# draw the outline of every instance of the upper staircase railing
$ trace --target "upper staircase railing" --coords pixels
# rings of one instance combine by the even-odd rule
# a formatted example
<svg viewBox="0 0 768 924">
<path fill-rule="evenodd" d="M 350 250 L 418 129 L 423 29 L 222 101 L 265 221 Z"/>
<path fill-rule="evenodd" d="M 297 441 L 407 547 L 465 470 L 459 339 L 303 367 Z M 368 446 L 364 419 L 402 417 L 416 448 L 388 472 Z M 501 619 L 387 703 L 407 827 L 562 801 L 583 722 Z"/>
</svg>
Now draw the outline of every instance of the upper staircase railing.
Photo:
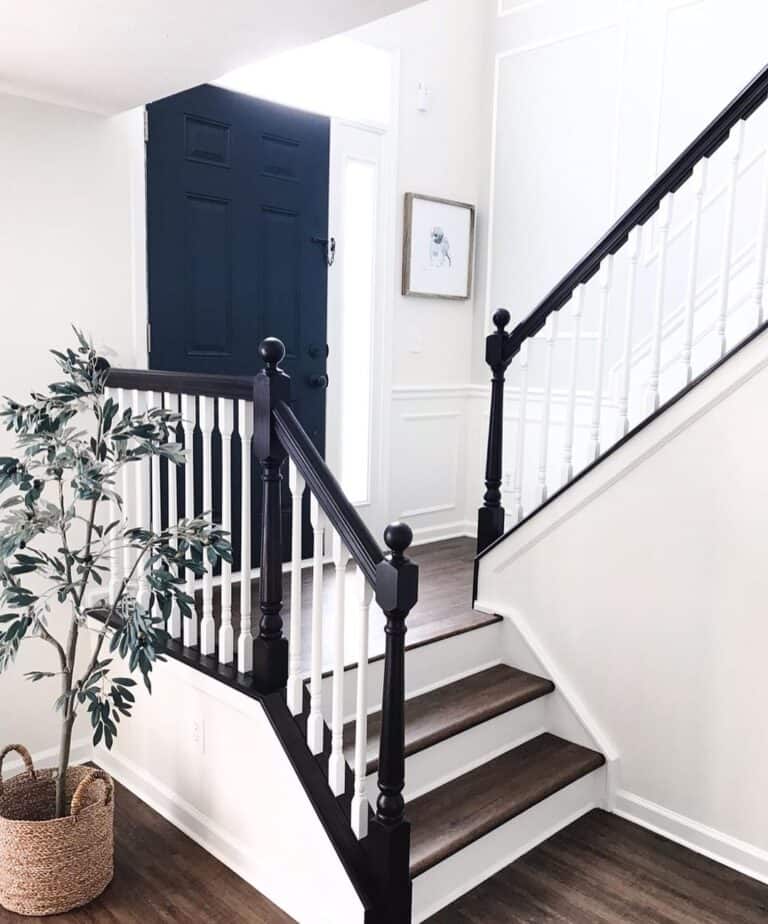
<svg viewBox="0 0 768 924">
<path fill-rule="evenodd" d="M 233 473 L 239 472 L 240 572 L 236 576 L 226 562 L 218 578 L 207 565 L 202 583 L 200 620 L 195 605 L 191 618 L 172 610 L 166 626 L 173 645 L 216 665 L 220 676 L 269 699 L 284 692 L 287 708 L 297 721 L 306 721 L 305 747 L 327 771 L 327 783 L 334 797 L 348 796 L 344 738 L 344 692 L 349 640 L 356 656 L 355 744 L 351 804 L 347 821 L 363 850 L 351 865 L 364 866 L 366 889 L 376 892 L 374 920 L 404 924 L 411 920 L 410 828 L 404 814 L 405 754 L 404 724 L 406 620 L 418 597 L 418 568 L 405 554 L 413 539 L 410 528 L 395 522 L 385 529 L 386 555 L 376 542 L 290 407 L 290 378 L 280 367 L 286 349 L 280 341 L 270 337 L 258 348 L 266 367 L 254 377 L 233 377 L 111 368 L 106 386 L 120 408 L 180 410 L 179 440 L 187 450 L 182 478 L 170 477 L 173 467 L 156 457 L 127 470 L 121 494 L 137 505 L 131 519 L 159 530 L 180 516 L 212 512 L 220 501 L 222 527 L 231 531 L 233 519 Z M 374 596 L 385 617 L 385 644 L 376 811 L 370 810 L 367 790 L 369 675 L 369 614 Z M 253 478 L 258 469 L 261 483 L 259 622 L 254 631 L 251 609 L 251 545 Z M 310 641 L 304 645 L 302 626 L 302 533 L 307 489 L 313 538 Z M 283 622 L 283 473 L 287 466 L 290 492 L 290 634 L 286 639 Z M 334 620 L 326 631 L 323 590 L 327 547 L 331 549 L 334 572 Z M 352 559 L 359 573 L 355 619 L 347 621 L 348 564 Z M 332 650 L 332 681 L 328 708 L 325 703 L 323 650 Z M 110 586 L 116 587 L 129 562 L 114 562 Z M 214 433 L 218 433 L 220 485 L 214 480 Z M 186 572 L 188 596 L 194 600 L 198 587 L 193 570 Z M 237 638 L 233 621 L 233 586 L 239 585 L 239 597 Z M 240 442 L 240 468 L 233 467 L 232 436 Z M 216 580 L 220 585 L 218 600 L 213 590 Z"/>
<path fill-rule="evenodd" d="M 768 236 L 768 134 L 762 114 L 750 133 L 747 121 L 768 98 L 768 70 L 766 66 L 648 188 L 528 316 L 507 331 L 512 316 L 501 308 L 492 317 L 496 330 L 486 338 L 486 360 L 492 372 L 490 417 L 483 504 L 478 513 L 478 554 L 482 554 L 510 528 L 537 509 L 578 474 L 578 452 L 588 467 L 600 459 L 608 446 L 628 436 L 631 425 L 641 425 L 689 388 L 696 373 L 706 374 L 728 354 L 729 344 L 739 344 L 763 326 Z M 519 354 L 515 383 L 517 424 L 514 443 L 504 447 L 504 406 L 506 373 L 513 358 Z M 743 230 L 736 200 L 742 187 L 746 197 L 759 202 L 754 219 L 755 234 L 748 246 L 737 252 L 735 231 Z M 717 275 L 702 279 L 718 246 Z M 758 196 L 749 191 L 762 164 Z M 591 368 L 585 369 L 583 352 L 592 349 Z M 594 326 L 590 336 L 583 335 L 582 324 L 591 321 Z M 510 495 L 511 510 L 505 512 L 502 494 Z M 562 441 L 559 457 L 551 445 L 556 437 Z M 636 393 L 638 379 L 646 384 L 641 399 Z M 643 304 L 653 304 L 652 313 L 638 311 Z M 561 323 L 559 313 L 567 305 L 571 310 Z M 677 300 L 669 312 L 669 296 Z M 648 221 L 657 213 L 655 228 Z M 615 427 L 610 435 L 610 413 Z"/>
</svg>

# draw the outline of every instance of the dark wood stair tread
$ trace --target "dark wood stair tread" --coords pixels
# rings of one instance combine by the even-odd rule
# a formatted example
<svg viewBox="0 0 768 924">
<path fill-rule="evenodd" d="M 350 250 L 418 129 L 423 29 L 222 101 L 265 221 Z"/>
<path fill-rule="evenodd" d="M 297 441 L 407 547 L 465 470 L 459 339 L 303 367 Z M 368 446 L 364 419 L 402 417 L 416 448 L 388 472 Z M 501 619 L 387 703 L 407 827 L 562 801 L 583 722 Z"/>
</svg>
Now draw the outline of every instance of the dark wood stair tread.
<svg viewBox="0 0 768 924">
<path fill-rule="evenodd" d="M 503 664 L 494 666 L 406 701 L 405 706 L 405 755 L 410 755 L 438 743 L 492 718 L 552 692 L 555 688 L 551 681 Z M 372 773 L 378 769 L 378 753 L 382 714 L 378 712 L 368 717 L 368 749 L 367 772 Z M 354 758 L 355 724 L 353 720 L 344 727 L 344 745 L 346 758 L 351 765 Z"/>
<path fill-rule="evenodd" d="M 417 876 L 476 840 L 604 764 L 605 760 L 602 754 L 552 735 L 545 733 L 416 799 L 406 805 L 406 816 L 412 825 L 410 873 L 413 878 Z"/>
</svg>

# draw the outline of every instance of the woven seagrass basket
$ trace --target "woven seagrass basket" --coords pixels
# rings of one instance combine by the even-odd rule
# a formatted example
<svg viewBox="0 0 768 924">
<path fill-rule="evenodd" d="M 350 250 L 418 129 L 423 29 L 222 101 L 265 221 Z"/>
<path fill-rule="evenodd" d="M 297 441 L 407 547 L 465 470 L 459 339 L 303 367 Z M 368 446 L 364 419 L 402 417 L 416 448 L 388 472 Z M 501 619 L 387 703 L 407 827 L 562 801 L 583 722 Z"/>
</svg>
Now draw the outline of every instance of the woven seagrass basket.
<svg viewBox="0 0 768 924">
<path fill-rule="evenodd" d="M 11 745 L 0 752 L 0 905 L 11 911 L 24 915 L 47 915 L 61 913 L 86 904 L 101 894 L 113 877 L 113 781 L 104 771 L 79 766 L 68 769 L 66 784 L 66 798 L 70 806 L 70 815 L 55 819 L 55 770 L 35 771 L 28 751 L 22 745 Z M 23 759 L 27 770 L 2 783 L 2 762 L 10 751 L 16 751 Z"/>
</svg>

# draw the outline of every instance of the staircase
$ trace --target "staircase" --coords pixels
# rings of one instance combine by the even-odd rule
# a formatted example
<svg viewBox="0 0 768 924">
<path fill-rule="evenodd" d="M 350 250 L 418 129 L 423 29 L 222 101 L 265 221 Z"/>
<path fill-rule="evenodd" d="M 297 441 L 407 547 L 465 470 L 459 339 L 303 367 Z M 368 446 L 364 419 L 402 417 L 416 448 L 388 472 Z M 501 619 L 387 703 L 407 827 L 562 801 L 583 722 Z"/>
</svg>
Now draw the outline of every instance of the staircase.
<svg viewBox="0 0 768 924">
<path fill-rule="evenodd" d="M 419 595 L 419 569 L 406 555 L 412 536 L 406 525 L 394 523 L 384 532 L 388 551 L 384 554 L 338 485 L 290 407 L 290 380 L 280 367 L 285 350 L 279 341 L 267 340 L 260 347 L 266 368 L 253 379 L 111 369 L 107 385 L 119 406 L 182 408 L 178 439 L 188 446 L 202 439 L 202 452 L 189 453 L 180 478 L 169 477 L 159 459 L 136 467 L 122 494 L 136 501 L 130 516 L 157 529 L 195 509 L 195 489 L 202 480 L 203 510 L 220 501 L 222 522 L 231 529 L 234 504 L 240 504 L 240 574 L 225 565 L 217 576 L 208 570 L 200 583 L 188 574 L 187 594 L 197 602 L 192 619 L 173 611 L 168 618 L 170 656 L 261 703 L 359 898 L 366 922 L 420 921 L 582 813 L 605 803 L 605 761 L 596 742 L 537 664 L 509 638 L 503 620 L 468 608 L 471 574 L 468 562 L 460 578 L 448 577 L 439 561 L 432 563 L 430 593 Z M 251 494 L 261 491 L 260 571 L 257 579 L 259 624 L 251 620 Z M 219 436 L 222 472 L 232 472 L 232 458 L 240 455 L 240 498 L 231 477 L 213 483 L 213 434 Z M 311 524 L 311 570 L 302 559 L 306 521 Z M 260 483 L 248 477 L 252 453 L 258 463 Z M 283 470 L 287 468 L 290 504 L 283 503 Z M 290 549 L 290 577 L 283 574 L 284 551 Z M 289 601 L 290 620 L 283 626 L 283 596 Z M 282 534 L 286 507 L 290 515 L 285 543 Z M 135 588 L 139 600 L 148 588 Z"/>
<path fill-rule="evenodd" d="M 509 665 L 514 656 L 504 639 L 504 624 L 498 621 L 468 632 L 409 650 L 406 654 L 407 693 L 404 704 L 405 812 L 411 827 L 409 870 L 413 886 L 413 921 L 422 921 L 583 813 L 606 803 L 605 759 L 575 719 L 549 679 Z M 377 710 L 369 715 L 365 770 L 370 794 L 375 792 L 382 716 Z M 345 753 L 350 767 L 354 765 L 354 722 L 345 726 Z"/>
<path fill-rule="evenodd" d="M 199 603 L 192 619 L 169 615 L 170 656 L 261 703 L 359 899 L 362 920 L 374 924 L 420 922 L 593 807 L 610 805 L 608 775 L 614 758 L 568 695 L 555 686 L 546 668 L 505 619 L 472 611 L 441 623 L 440 604 L 419 591 L 419 568 L 408 556 L 412 533 L 402 522 L 387 527 L 383 551 L 341 489 L 291 408 L 290 380 L 281 367 L 286 348 L 271 338 L 259 347 L 265 367 L 255 378 L 112 369 L 107 383 L 118 403 L 181 409 L 180 442 L 202 441 L 201 465 L 190 452 L 180 479 L 165 476 L 159 459 L 136 468 L 135 483 L 123 485 L 123 496 L 135 498 L 137 520 L 160 529 L 173 518 L 220 504 L 224 528 L 231 529 L 235 504 L 240 511 L 240 571 L 187 575 L 188 591 Z M 510 312 L 497 310 L 485 351 L 493 374 L 484 502 L 479 512 L 475 587 L 457 590 L 478 600 L 479 563 L 488 552 L 684 396 L 765 327 L 763 307 L 768 236 L 768 137 L 748 169 L 762 169 L 762 207 L 747 257 L 734 258 L 743 149 L 756 146 L 745 122 L 768 97 L 767 69 L 697 138 L 528 317 L 508 332 Z M 251 611 L 252 495 L 260 491 L 259 620 L 255 626 Z M 721 236 L 720 277 L 701 294 L 700 257 L 712 232 Z M 725 151 L 724 185 L 716 193 L 724 207 L 707 220 L 707 165 Z M 685 284 L 682 302 L 669 312 L 671 269 L 683 254 Z M 586 367 L 580 322 L 591 316 L 597 325 Z M 290 561 L 290 625 L 283 621 L 283 561 Z M 586 370 L 592 375 L 588 419 L 577 437 Z M 504 433 L 505 398 L 515 399 L 516 432 Z M 212 455 L 216 433 L 224 478 L 214 491 Z M 419 610 L 434 613 L 436 631 L 424 631 Z M 552 411 L 556 389 L 566 396 L 562 418 Z M 230 475 L 239 445 L 239 498 Z M 375 650 L 373 635 L 384 626 L 385 651 Z M 569 326 L 566 338 L 558 316 L 567 306 Z M 304 538 L 311 539 L 312 561 L 303 560 Z M 318 909 L 318 920 L 335 920 L 332 909 Z M 744 272 L 750 279 L 747 302 L 743 296 Z M 513 389 L 505 387 L 508 369 L 515 377 Z M 306 587 L 301 572 L 311 565 Z M 692 198 L 684 190 L 693 176 Z"/>
</svg>

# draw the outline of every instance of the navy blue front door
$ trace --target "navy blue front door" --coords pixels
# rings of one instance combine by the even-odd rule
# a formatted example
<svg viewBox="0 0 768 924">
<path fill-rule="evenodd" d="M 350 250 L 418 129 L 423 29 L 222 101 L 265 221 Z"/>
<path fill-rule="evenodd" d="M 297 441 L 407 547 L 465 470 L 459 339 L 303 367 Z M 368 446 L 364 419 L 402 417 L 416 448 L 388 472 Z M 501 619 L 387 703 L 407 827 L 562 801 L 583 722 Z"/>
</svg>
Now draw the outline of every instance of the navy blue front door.
<svg viewBox="0 0 768 924">
<path fill-rule="evenodd" d="M 261 367 L 257 346 L 265 336 L 278 336 L 286 344 L 285 370 L 291 375 L 294 410 L 320 451 L 324 453 L 327 313 L 327 258 L 322 242 L 328 235 L 329 155 L 330 120 L 205 84 L 148 106 L 147 207 L 149 314 L 151 329 L 150 367 L 154 369 L 253 376 Z M 233 471 L 235 498 L 239 496 L 239 471 Z"/>
</svg>

